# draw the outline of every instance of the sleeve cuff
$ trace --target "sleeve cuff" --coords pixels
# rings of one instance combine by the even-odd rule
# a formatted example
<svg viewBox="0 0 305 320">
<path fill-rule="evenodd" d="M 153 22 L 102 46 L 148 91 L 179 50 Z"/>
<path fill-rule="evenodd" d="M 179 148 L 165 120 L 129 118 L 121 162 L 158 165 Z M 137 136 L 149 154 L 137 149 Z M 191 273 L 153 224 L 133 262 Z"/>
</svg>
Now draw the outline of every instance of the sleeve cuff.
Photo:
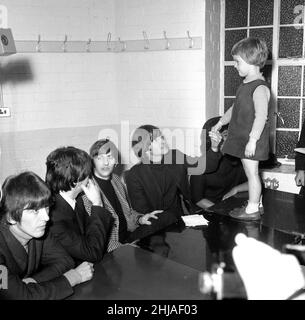
<svg viewBox="0 0 305 320">
<path fill-rule="evenodd" d="M 74 269 L 72 269 L 63 274 L 65 276 L 72 287 L 82 282 L 82 279 L 80 274 Z"/>
<path fill-rule="evenodd" d="M 136 223 L 138 226 L 141 225 L 139 221 L 140 221 L 140 218 L 144 215 L 138 215 L 136 219 Z"/>
<path fill-rule="evenodd" d="M 257 142 L 258 138 L 250 134 L 249 136 L 249 140 L 251 140 L 255 142 Z"/>
</svg>

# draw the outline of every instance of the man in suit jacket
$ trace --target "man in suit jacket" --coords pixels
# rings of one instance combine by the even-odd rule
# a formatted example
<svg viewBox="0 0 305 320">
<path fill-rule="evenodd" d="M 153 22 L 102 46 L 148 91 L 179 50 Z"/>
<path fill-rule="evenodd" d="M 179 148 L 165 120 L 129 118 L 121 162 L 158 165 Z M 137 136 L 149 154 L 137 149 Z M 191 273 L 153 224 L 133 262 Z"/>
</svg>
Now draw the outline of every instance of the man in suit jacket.
<svg viewBox="0 0 305 320">
<path fill-rule="evenodd" d="M 111 215 L 103 206 L 100 194 L 97 186 L 95 182 L 89 178 L 92 169 L 91 158 L 85 151 L 72 147 L 63 147 L 55 150 L 48 155 L 46 164 L 47 168 L 46 177 L 46 181 L 53 194 L 55 202 L 50 211 L 51 221 L 51 230 L 54 235 L 73 258 L 77 264 L 83 261 L 88 261 L 94 263 L 100 261 L 105 253 L 108 233 L 112 223 L 112 219 Z M 92 204 L 92 214 L 88 216 L 81 197 L 83 191 Z"/>
<path fill-rule="evenodd" d="M 92 278 L 92 264 L 85 263 L 75 269 L 73 260 L 49 232 L 44 233 L 49 219 L 48 210 L 51 194 L 46 184 L 35 174 L 31 172 L 25 172 L 16 176 L 9 177 L 3 185 L 3 195 L 1 203 L 0 238 L 0 264 L 3 270 L 7 270 L 7 279 L 2 278 L 2 289 L 0 286 L 0 299 L 61 299 L 65 298 L 73 293 L 72 286 Z"/>
<path fill-rule="evenodd" d="M 221 155 L 218 151 L 218 145 L 221 140 L 221 135 L 217 134 L 212 137 L 212 145 L 211 149 L 201 157 L 197 158 L 190 157 L 178 150 L 170 150 L 166 141 L 159 128 L 151 125 L 145 125 L 138 128 L 133 135 L 132 144 L 133 149 L 136 155 L 141 161 L 130 169 L 126 177 L 126 181 L 128 192 L 132 206 L 137 211 L 145 213 L 155 210 L 162 210 L 171 212 L 175 212 L 178 217 L 184 214 L 181 203 L 181 197 L 185 200 L 187 204 L 191 204 L 191 199 L 188 178 L 188 173 L 199 174 L 216 171 Z"/>
<path fill-rule="evenodd" d="M 93 179 L 97 182 L 104 206 L 112 215 L 114 222 L 110 234 L 107 247 L 108 252 L 112 251 L 127 242 L 132 242 L 137 239 L 142 238 L 171 223 L 175 222 L 174 218 L 167 217 L 166 222 L 162 215 L 162 210 L 158 210 L 144 214 L 134 211 L 130 204 L 125 186 L 118 175 L 113 173 L 115 166 L 118 161 L 118 151 L 114 143 L 107 139 L 102 139 L 95 142 L 90 149 L 90 153 L 93 163 Z M 91 206 L 84 194 L 83 199 L 87 211 L 90 216 L 91 213 Z"/>
</svg>

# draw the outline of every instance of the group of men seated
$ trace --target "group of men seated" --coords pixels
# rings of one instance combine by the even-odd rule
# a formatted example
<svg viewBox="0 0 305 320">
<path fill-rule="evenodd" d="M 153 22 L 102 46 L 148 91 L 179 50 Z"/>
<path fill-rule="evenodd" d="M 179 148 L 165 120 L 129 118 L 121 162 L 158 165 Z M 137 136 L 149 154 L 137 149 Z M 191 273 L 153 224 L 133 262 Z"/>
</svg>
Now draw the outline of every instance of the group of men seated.
<svg viewBox="0 0 305 320">
<path fill-rule="evenodd" d="M 64 299 L 72 294 L 74 286 L 92 278 L 94 271 L 94 264 L 102 260 L 104 254 L 113 250 L 125 243 L 131 243 L 175 222 L 184 214 L 181 198 L 192 208 L 187 168 L 202 165 L 202 173 L 216 171 L 221 155 L 217 148 L 222 138 L 220 134 L 214 132 L 211 137 L 211 148 L 199 158 L 190 158 L 177 150 L 170 150 L 164 137 L 159 129 L 151 125 L 144 125 L 135 131 L 132 141 L 132 148 L 140 161 L 125 174 L 125 182 L 113 172 L 119 160 L 119 153 L 115 145 L 108 139 L 97 140 L 91 147 L 89 153 L 74 147 L 61 147 L 53 151 L 47 156 L 45 182 L 37 174 L 28 171 L 7 177 L 2 186 L 1 194 L 0 251 L 0 265 L 7 269 L 7 283 L 0 288 L 0 299 Z"/>
<path fill-rule="evenodd" d="M 151 125 L 145 125 L 138 128 L 133 135 L 131 147 L 140 161 L 121 178 L 113 172 L 119 160 L 119 153 L 115 145 L 108 139 L 97 140 L 91 147 L 89 153 L 71 146 L 58 148 L 50 153 L 46 160 L 46 176 L 44 181 L 36 174 L 28 171 L 8 177 L 2 185 L 0 215 L 0 266 L 7 270 L 7 284 L 0 289 L 0 299 L 63 299 L 73 294 L 73 287 L 92 278 L 94 273 L 94 264 L 101 261 L 106 252 L 110 252 L 126 243 L 130 243 L 158 231 L 175 222 L 184 214 L 187 208 L 190 214 L 195 206 L 206 208 L 223 199 L 232 196 L 237 192 L 247 190 L 246 178 L 238 161 L 227 158 L 219 151 L 226 132 L 210 132 L 207 136 L 207 146 L 202 152 L 202 157 L 190 157 L 177 150 L 171 150 L 159 128 Z M 189 173 L 197 171 L 191 178 L 191 189 L 189 182 Z M 184 200 L 185 208 L 180 200 Z"/>
</svg>

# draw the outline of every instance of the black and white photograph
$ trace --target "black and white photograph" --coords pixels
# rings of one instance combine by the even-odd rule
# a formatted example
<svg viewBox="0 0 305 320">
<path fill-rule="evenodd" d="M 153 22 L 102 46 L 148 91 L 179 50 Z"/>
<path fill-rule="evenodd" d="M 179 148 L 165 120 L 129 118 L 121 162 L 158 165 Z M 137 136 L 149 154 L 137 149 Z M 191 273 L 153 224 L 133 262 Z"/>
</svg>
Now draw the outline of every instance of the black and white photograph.
<svg viewBox="0 0 305 320">
<path fill-rule="evenodd" d="M 9 300 L 57 300 L 98 301 L 102 319 L 202 319 L 209 301 L 229 302 L 305 300 L 305 0 L 0 0 L 0 305 Z"/>
</svg>

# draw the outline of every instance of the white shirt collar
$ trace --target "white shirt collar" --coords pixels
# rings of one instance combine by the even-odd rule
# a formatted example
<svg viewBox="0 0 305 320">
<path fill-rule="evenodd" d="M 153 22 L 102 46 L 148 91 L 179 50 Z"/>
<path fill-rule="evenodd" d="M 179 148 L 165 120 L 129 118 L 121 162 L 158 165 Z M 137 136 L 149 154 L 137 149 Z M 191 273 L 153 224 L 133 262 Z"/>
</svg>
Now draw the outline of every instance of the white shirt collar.
<svg viewBox="0 0 305 320">
<path fill-rule="evenodd" d="M 71 206 L 74 211 L 76 203 L 75 199 L 71 199 L 70 196 L 69 198 L 65 192 L 60 191 L 59 193 L 66 202 Z"/>
</svg>

